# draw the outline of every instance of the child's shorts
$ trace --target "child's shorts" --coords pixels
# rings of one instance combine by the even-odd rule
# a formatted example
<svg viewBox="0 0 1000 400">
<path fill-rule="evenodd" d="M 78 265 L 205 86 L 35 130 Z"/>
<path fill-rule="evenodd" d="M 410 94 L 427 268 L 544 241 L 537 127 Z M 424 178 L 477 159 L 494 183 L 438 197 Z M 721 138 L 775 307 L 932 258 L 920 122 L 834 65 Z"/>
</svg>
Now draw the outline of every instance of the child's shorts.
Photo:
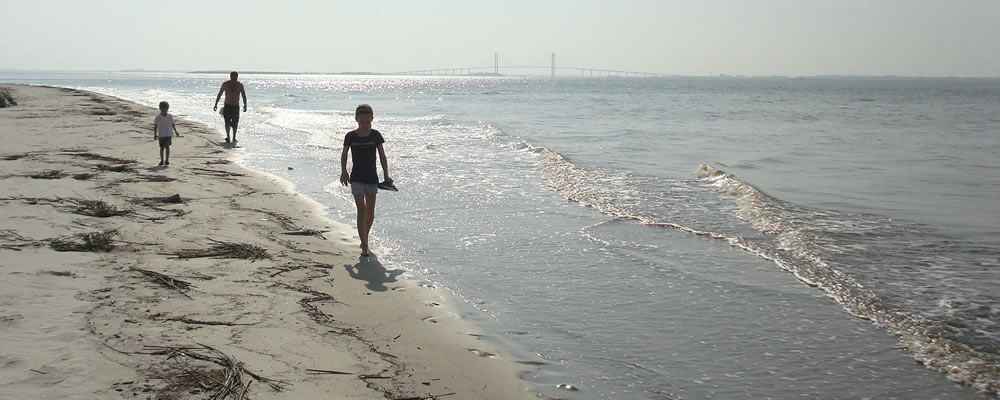
<svg viewBox="0 0 1000 400">
<path fill-rule="evenodd" d="M 352 182 L 351 185 L 352 194 L 359 195 L 373 195 L 377 194 L 378 189 L 376 184 L 365 183 L 359 182 Z"/>
<path fill-rule="evenodd" d="M 172 137 L 167 136 L 169 137 L 158 137 L 159 145 L 161 147 L 167 147 L 171 145 L 171 141 Z"/>
</svg>

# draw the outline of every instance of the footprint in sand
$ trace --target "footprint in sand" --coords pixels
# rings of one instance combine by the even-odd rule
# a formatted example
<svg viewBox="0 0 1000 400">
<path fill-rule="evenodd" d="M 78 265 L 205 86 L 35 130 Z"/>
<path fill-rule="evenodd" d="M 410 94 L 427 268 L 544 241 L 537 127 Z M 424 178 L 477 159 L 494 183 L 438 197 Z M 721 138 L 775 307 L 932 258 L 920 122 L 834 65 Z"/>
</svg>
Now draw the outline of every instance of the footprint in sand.
<svg viewBox="0 0 1000 400">
<path fill-rule="evenodd" d="M 438 321 L 436 317 L 432 316 L 428 316 L 420 320 L 422 321 L 436 324 Z"/>
</svg>

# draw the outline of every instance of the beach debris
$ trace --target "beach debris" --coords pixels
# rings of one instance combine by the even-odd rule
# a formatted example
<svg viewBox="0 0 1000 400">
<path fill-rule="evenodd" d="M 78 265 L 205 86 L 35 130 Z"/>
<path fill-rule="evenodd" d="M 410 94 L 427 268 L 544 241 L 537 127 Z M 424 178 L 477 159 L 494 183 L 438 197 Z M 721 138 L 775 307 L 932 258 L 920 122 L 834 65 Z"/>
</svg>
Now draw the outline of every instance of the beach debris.
<svg viewBox="0 0 1000 400">
<path fill-rule="evenodd" d="M 39 273 L 43 274 L 47 274 L 55 276 L 76 278 L 77 276 L 76 274 L 70 271 L 42 271 Z"/>
<path fill-rule="evenodd" d="M 48 240 L 50 248 L 56 251 L 65 252 L 110 252 L 113 248 L 114 237 L 118 234 L 118 228 L 108 230 L 85 233 L 79 233 L 68 239 L 58 238 Z"/>
<path fill-rule="evenodd" d="M 216 244 L 207 249 L 185 249 L 175 254 L 175 257 L 183 259 L 190 258 L 204 258 L 208 257 L 217 258 L 232 258 L 247 259 L 254 261 L 271 258 L 266 249 L 255 244 L 218 241 L 211 239 L 207 239 Z"/>
<path fill-rule="evenodd" d="M 192 285 L 188 282 L 160 273 L 136 267 L 130 267 L 131 270 L 138 272 L 153 278 L 155 282 L 159 283 L 169 288 L 176 290 L 186 297 L 193 299 L 186 293 Z"/>
<path fill-rule="evenodd" d="M 177 180 L 174 178 L 162 175 L 155 174 L 153 175 L 141 175 L 139 179 L 149 182 L 171 182 Z"/>
<path fill-rule="evenodd" d="M 325 269 L 330 270 L 336 267 L 330 264 L 316 263 L 311 264 L 282 265 L 269 268 L 267 269 L 276 271 L 270 275 L 271 278 L 284 273 L 302 269 L 308 269 L 312 268 Z"/>
<path fill-rule="evenodd" d="M 77 157 L 86 158 L 86 159 L 103 161 L 118 164 L 135 164 L 139 162 L 135 160 L 125 159 L 109 156 L 102 155 L 94 153 L 84 150 L 66 150 L 66 154 Z"/>
<path fill-rule="evenodd" d="M 223 164 L 221 165 L 229 164 L 232 162 L 230 160 L 222 159 L 217 159 L 215 160 L 210 160 L 205 162 L 205 164 L 210 165 Z"/>
<path fill-rule="evenodd" d="M 175 194 L 168 196 L 160 196 L 146 197 L 141 199 L 140 202 L 147 205 L 152 205 L 164 203 L 175 204 L 179 204 L 184 202 L 179 194 Z"/>
<path fill-rule="evenodd" d="M 0 229 L 0 240 L 8 242 L 15 242 L 13 243 L 8 243 L 0 244 L 0 249 L 6 249 L 18 251 L 25 247 L 34 246 L 38 246 L 42 244 L 40 242 L 28 239 L 14 230 L 10 229 Z"/>
<path fill-rule="evenodd" d="M 7 322 L 16 320 L 23 319 L 23 316 L 19 314 L 12 314 L 8 315 L 0 315 L 0 322 Z"/>
<path fill-rule="evenodd" d="M 163 320 L 171 321 L 180 322 L 188 324 L 200 325 L 219 326 L 236 326 L 255 325 L 260 322 L 248 323 L 241 323 L 222 321 L 209 321 L 193 319 L 186 317 L 171 317 L 169 318 L 163 318 Z"/>
<path fill-rule="evenodd" d="M 572 385 L 571 384 L 561 383 L 562 384 L 557 384 L 556 387 L 557 388 L 569 391 L 578 391 L 579 389 Z"/>
<path fill-rule="evenodd" d="M 309 369 L 304 370 L 308 373 L 313 374 L 333 374 L 350 375 L 354 373 L 331 370 Z"/>
<path fill-rule="evenodd" d="M 114 165 L 98 164 L 96 168 L 103 171 L 118 172 L 133 172 L 134 168 L 127 164 Z"/>
<path fill-rule="evenodd" d="M 59 179 L 68 176 L 61 171 L 57 170 L 46 170 L 46 171 L 28 174 L 27 177 L 34 179 Z"/>
<path fill-rule="evenodd" d="M 329 231 L 325 231 L 310 229 L 300 229 L 298 230 L 294 230 L 282 232 L 280 233 L 286 235 L 309 236 L 314 236 L 322 238 L 324 233 Z"/>
<path fill-rule="evenodd" d="M 439 394 L 432 394 L 434 395 L 429 394 L 425 396 L 420 396 L 402 397 L 394 398 L 391 400 L 435 400 L 444 397 L 453 395 L 457 394 L 454 391 L 449 393 Z M 370 376 L 366 379 L 372 379 L 376 377 L 370 377 Z"/>
<path fill-rule="evenodd" d="M 212 169 L 193 167 L 189 169 L 205 172 L 209 174 L 209 175 L 213 175 L 223 177 L 239 177 L 246 176 L 245 174 L 235 173 L 223 171 Z"/>
<path fill-rule="evenodd" d="M 318 322 L 327 322 L 334 321 L 333 317 L 319 309 L 316 305 L 312 304 L 313 302 L 328 301 L 336 303 L 345 304 L 337 300 L 331 295 L 311 289 L 305 286 L 294 286 L 279 282 L 274 285 L 313 296 L 311 297 L 300 299 L 299 303 L 308 315 Z"/>
<path fill-rule="evenodd" d="M 74 211 L 74 213 L 84 215 L 104 218 L 107 217 L 118 216 L 130 214 L 133 211 L 119 209 L 101 200 L 93 200 L 77 198 L 70 198 L 69 201 L 76 204 L 77 207 Z"/>
<path fill-rule="evenodd" d="M 0 108 L 3 108 L 11 106 L 16 106 L 17 102 L 13 98 L 8 91 L 2 90 L 0 93 Z"/>
<path fill-rule="evenodd" d="M 210 394 L 209 399 L 250 399 L 249 392 L 250 381 L 247 376 L 267 385 L 273 390 L 279 392 L 283 390 L 289 383 L 263 377 L 247 369 L 244 363 L 212 347 L 202 344 L 196 346 L 144 346 L 150 355 L 163 355 L 172 360 L 179 361 L 178 367 L 182 370 L 183 376 L 191 387 L 204 389 Z M 222 370 L 200 370 L 191 364 L 190 360 L 206 362 L 219 366 Z"/>
<path fill-rule="evenodd" d="M 32 156 L 34 152 L 29 152 L 27 153 L 17 154 L 13 154 L 2 156 L 3 159 L 9 161 L 13 161 Z"/>
<path fill-rule="evenodd" d="M 88 173 L 79 173 L 81 174 L 76 174 L 72 175 L 72 178 L 76 180 L 88 180 L 95 176 L 96 176 L 96 174 Z"/>
</svg>

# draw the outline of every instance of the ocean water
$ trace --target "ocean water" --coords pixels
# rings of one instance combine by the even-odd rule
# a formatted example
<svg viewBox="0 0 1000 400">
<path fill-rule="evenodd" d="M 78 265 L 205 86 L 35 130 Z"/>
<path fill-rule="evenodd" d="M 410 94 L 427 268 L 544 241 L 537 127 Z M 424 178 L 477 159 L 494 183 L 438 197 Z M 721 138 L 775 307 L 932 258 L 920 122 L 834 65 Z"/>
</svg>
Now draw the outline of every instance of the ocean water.
<svg viewBox="0 0 1000 400">
<path fill-rule="evenodd" d="M 244 75 L 251 111 L 242 115 L 237 155 L 244 166 L 286 178 L 301 192 L 326 205 L 332 218 L 353 225 L 355 208 L 347 190 L 338 184 L 340 149 L 345 132 L 354 128 L 353 109 L 359 102 L 372 104 L 399 192 L 379 195 L 373 243 L 382 263 L 407 270 L 410 277 L 448 287 L 464 306 L 463 313 L 528 369 L 524 378 L 546 396 L 569 399 L 897 398 L 956 399 L 995 398 L 1000 388 L 1000 179 L 1000 80 L 977 79 L 751 78 L 591 78 Z M 211 108 L 223 76 L 193 74 L 0 72 L 0 82 L 45 84 L 94 90 L 149 105 L 168 100 L 173 114 L 221 128 L 222 120 Z"/>
</svg>

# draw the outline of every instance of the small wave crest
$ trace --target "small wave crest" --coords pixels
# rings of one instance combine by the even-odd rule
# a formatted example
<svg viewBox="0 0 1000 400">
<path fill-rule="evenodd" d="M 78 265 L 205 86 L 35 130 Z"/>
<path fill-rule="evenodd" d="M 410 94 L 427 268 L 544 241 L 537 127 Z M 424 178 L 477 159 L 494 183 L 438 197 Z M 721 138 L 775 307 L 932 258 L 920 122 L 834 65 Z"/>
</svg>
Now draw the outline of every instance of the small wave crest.
<svg viewBox="0 0 1000 400">
<path fill-rule="evenodd" d="M 807 284 L 821 288 L 852 315 L 867 320 L 900 337 L 902 347 L 919 363 L 943 373 L 952 381 L 973 386 L 988 393 L 996 394 L 1000 383 L 1000 355 L 996 340 L 983 333 L 996 327 L 985 315 L 998 300 L 997 296 L 974 290 L 970 299 L 942 301 L 954 292 L 971 291 L 965 284 L 952 284 L 966 280 L 955 261 L 976 264 L 970 255 L 978 252 L 967 245 L 956 245 L 946 238 L 932 239 L 933 245 L 914 246 L 935 236 L 922 228 L 874 215 L 850 214 L 808 208 L 782 201 L 729 173 L 703 164 L 693 173 L 696 177 L 715 186 L 718 191 L 735 199 L 737 204 L 736 215 L 762 232 L 774 236 L 774 244 L 755 241 L 735 244 L 771 260 Z M 948 255 L 941 257 L 942 245 L 936 243 L 946 243 Z"/>
</svg>

